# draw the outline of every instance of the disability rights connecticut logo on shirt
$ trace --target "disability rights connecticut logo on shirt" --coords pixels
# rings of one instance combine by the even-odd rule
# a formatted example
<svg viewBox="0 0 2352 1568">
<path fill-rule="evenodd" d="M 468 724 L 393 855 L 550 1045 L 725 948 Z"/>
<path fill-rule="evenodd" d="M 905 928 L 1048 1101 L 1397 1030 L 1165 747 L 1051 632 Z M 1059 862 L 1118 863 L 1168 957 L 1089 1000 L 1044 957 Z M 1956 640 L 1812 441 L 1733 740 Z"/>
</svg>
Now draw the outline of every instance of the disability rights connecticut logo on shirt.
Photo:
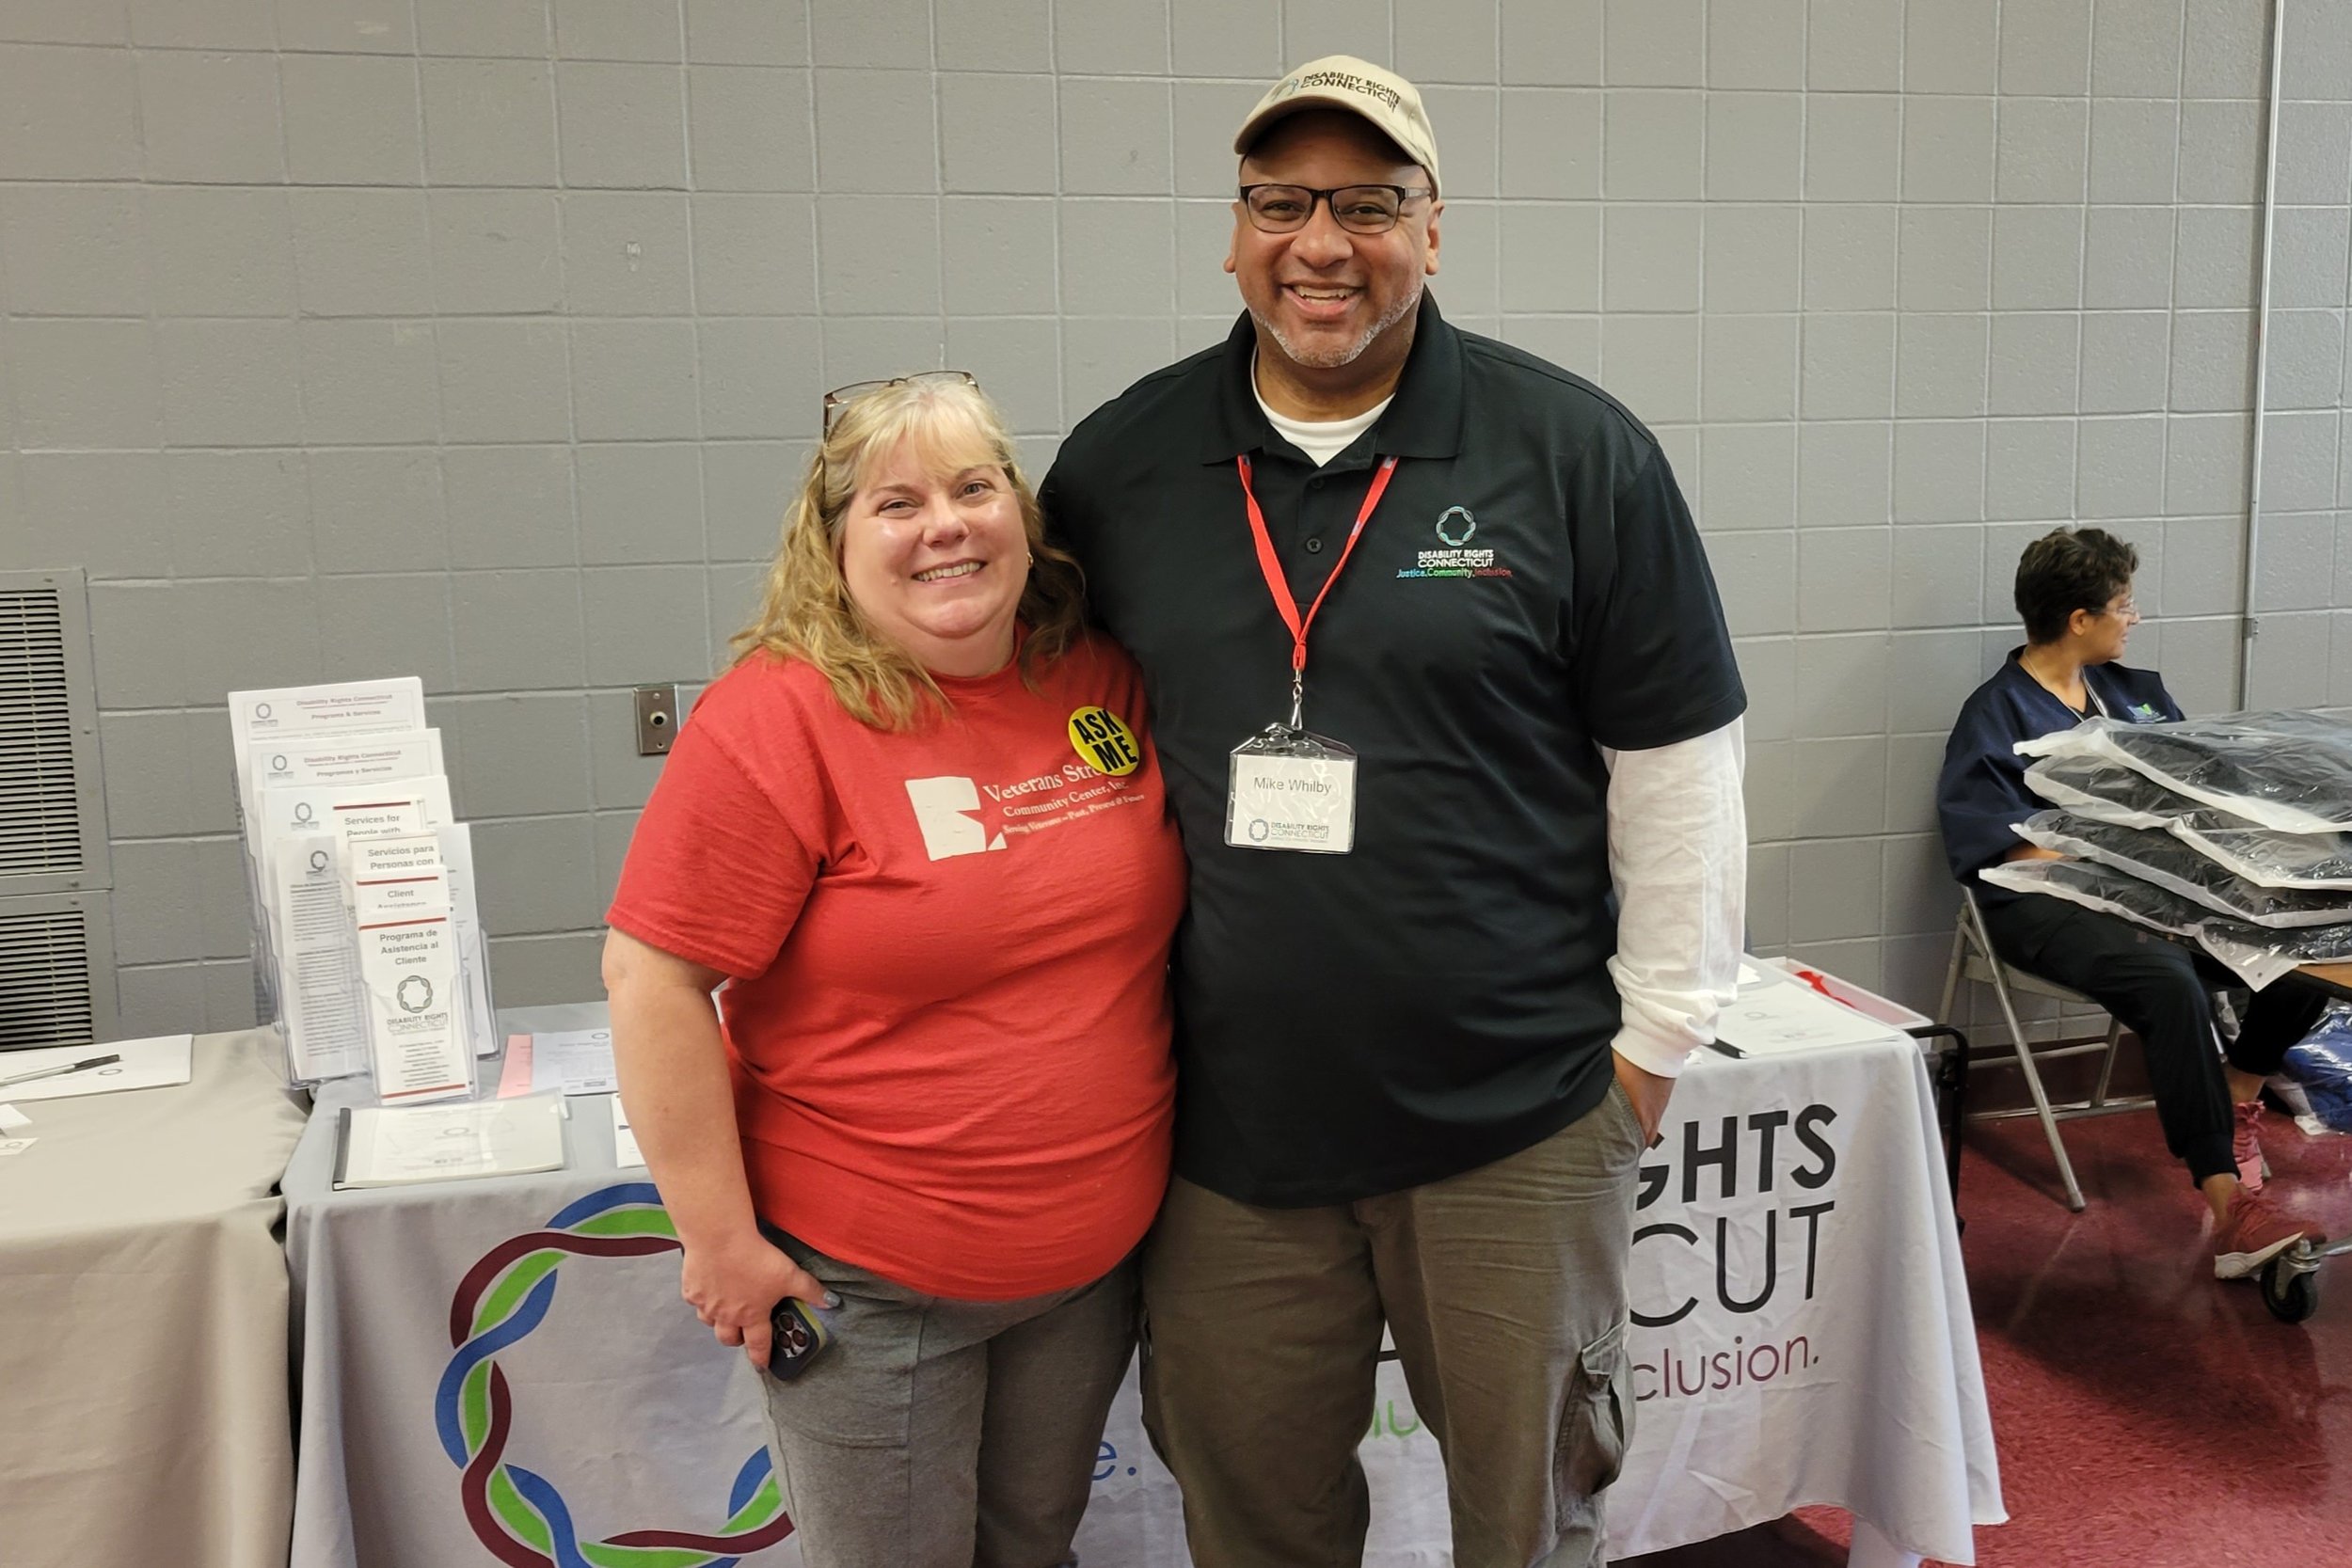
<svg viewBox="0 0 2352 1568">
<path fill-rule="evenodd" d="M 1491 545 L 1475 546 L 1480 524 L 1467 507 L 1456 505 L 1446 508 L 1436 519 L 1434 533 L 1443 547 L 1418 550 L 1415 564 L 1398 569 L 1397 578 L 1511 578 L 1511 569 L 1499 563 Z"/>
</svg>

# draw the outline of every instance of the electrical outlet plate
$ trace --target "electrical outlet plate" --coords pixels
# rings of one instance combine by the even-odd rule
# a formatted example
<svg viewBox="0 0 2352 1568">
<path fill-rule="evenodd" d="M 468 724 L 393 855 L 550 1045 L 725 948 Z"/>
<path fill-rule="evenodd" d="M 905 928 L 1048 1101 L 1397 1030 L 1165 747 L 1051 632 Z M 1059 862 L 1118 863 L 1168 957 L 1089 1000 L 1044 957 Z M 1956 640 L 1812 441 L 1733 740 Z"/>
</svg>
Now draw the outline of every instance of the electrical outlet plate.
<svg viewBox="0 0 2352 1568">
<path fill-rule="evenodd" d="M 671 750 L 679 722 L 679 704 L 676 685 L 637 687 L 634 691 L 638 755 L 644 756 L 664 755 Z"/>
</svg>

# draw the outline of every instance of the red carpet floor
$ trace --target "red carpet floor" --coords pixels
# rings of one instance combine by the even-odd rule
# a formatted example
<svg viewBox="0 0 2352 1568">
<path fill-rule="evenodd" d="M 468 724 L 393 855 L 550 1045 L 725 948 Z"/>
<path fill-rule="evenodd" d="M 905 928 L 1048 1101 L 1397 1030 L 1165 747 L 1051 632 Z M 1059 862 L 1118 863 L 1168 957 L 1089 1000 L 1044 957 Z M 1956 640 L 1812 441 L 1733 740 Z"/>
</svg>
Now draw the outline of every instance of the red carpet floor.
<svg viewBox="0 0 2352 1568">
<path fill-rule="evenodd" d="M 2352 1561 L 2352 1255 L 2328 1263 L 2318 1314 L 2300 1326 L 2276 1323 L 2252 1286 L 2213 1280 L 2203 1206 L 2166 1150 L 2153 1111 L 2062 1124 L 2089 1209 L 2071 1215 L 2058 1199 L 2055 1171 L 2039 1126 L 2026 1118 L 1971 1127 L 1960 1194 L 1966 1259 L 2010 1523 L 1978 1530 L 1978 1562 L 1988 1568 L 2263 1568 Z M 1773 1525 L 1682 1550 L 1626 1560 L 1619 1568 L 1805 1568 L 1844 1562 L 1845 1517 L 1834 1510 L 1810 1510 Z M 2352 1235 L 2352 1137 L 2309 1139 L 2274 1114 L 2265 1135 L 2280 1196 L 2292 1195 L 2336 1236 Z"/>
</svg>

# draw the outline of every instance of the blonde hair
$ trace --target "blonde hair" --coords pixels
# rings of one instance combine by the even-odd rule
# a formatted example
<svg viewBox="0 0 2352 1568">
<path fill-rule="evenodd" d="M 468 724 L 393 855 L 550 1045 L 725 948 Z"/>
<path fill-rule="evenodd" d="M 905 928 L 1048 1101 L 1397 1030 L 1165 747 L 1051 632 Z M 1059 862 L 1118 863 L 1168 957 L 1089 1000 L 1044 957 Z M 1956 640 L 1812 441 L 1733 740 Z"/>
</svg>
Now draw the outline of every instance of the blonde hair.
<svg viewBox="0 0 2352 1568">
<path fill-rule="evenodd" d="M 889 732 L 914 728 L 928 707 L 945 713 L 953 705 L 929 672 L 879 631 L 852 600 L 840 567 L 840 546 L 849 511 L 871 464 L 907 447 L 934 475 L 951 475 L 980 462 L 1003 467 L 1018 503 L 1032 563 L 1016 613 L 1027 631 L 1018 655 L 1022 679 L 1034 687 L 1037 672 L 1068 650 L 1083 627 L 1083 578 L 1074 559 L 1044 541 L 1041 508 L 1021 469 L 1004 416 L 974 385 L 926 381 L 893 383 L 847 404 L 812 456 L 798 494 L 785 515 L 780 549 L 769 572 L 760 612 L 730 643 L 738 663 L 760 652 L 803 660 L 825 676 L 844 708 L 862 722 Z"/>
</svg>

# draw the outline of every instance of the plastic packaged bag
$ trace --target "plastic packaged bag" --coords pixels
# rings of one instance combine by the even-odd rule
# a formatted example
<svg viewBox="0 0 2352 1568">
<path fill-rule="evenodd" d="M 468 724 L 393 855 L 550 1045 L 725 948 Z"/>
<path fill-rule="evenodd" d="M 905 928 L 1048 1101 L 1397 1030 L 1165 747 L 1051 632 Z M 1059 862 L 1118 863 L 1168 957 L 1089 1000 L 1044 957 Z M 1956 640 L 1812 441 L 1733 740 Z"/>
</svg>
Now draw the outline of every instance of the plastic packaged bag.
<svg viewBox="0 0 2352 1568">
<path fill-rule="evenodd" d="M 2325 891 L 2352 895 L 2352 833 L 2290 833 L 2240 825 L 2225 813 L 2202 812 L 2167 825 L 2171 833 L 2237 877 L 2264 887 Z"/>
<path fill-rule="evenodd" d="M 2053 895 L 2164 934 L 2193 941 L 2207 912 L 2185 898 L 2111 867 L 2082 860 L 2027 860 L 1999 862 L 1979 871 L 1984 882 L 2018 892 Z"/>
<path fill-rule="evenodd" d="M 2037 795 L 2080 818 L 2126 828 L 2165 830 L 2236 876 L 2260 886 L 2352 892 L 2352 832 L 2286 832 L 2255 825 L 2235 815 L 2201 804 L 2121 764 L 2088 755 L 2069 754 L 2042 758 L 2026 769 L 2025 782 Z"/>
<path fill-rule="evenodd" d="M 2352 832 L 2352 724 L 2300 711 L 2279 711 L 2146 725 L 2096 717 L 2070 730 L 2016 744 L 2018 753 L 2031 757 L 2087 756 L 2122 764 L 2169 789 L 2266 829 L 2297 833 Z"/>
<path fill-rule="evenodd" d="M 2015 825 L 2020 837 L 2039 847 L 2109 865 L 2186 897 L 2222 916 L 2267 927 L 2292 927 L 2352 923 L 2352 895 L 2320 890 L 2292 890 L 2262 886 L 2239 877 L 2171 833 L 2089 820 L 2062 811 L 2047 811 Z"/>
<path fill-rule="evenodd" d="M 2209 808 L 2157 783 L 2123 764 L 2087 753 L 2069 752 L 2043 757 L 2027 768 L 2024 776 L 2026 786 L 2042 799 L 2083 817 L 2134 829 L 2166 829 L 2176 820 Z"/>
<path fill-rule="evenodd" d="M 2313 1121 L 2323 1130 L 2352 1133 L 2352 1007 L 2339 1001 L 2330 1005 L 2310 1035 L 2286 1053 L 2280 1073 L 2292 1082 L 2296 1099 L 2303 1101 L 2297 1119 L 2310 1132 Z"/>
<path fill-rule="evenodd" d="M 2352 924 L 2297 927 L 2289 929 L 2262 927 L 2217 918 L 2201 924 L 2195 937 L 2208 953 L 2241 975 L 2256 990 L 2306 963 L 2338 963 L 2352 959 Z"/>
<path fill-rule="evenodd" d="M 2352 924 L 2272 929 L 2220 917 L 2189 899 L 2114 867 L 2085 860 L 2024 860 L 1997 863 L 1979 873 L 1983 881 L 2015 891 L 2050 895 L 2165 934 L 2193 941 L 2258 991 L 2302 964 L 2352 959 Z"/>
</svg>

